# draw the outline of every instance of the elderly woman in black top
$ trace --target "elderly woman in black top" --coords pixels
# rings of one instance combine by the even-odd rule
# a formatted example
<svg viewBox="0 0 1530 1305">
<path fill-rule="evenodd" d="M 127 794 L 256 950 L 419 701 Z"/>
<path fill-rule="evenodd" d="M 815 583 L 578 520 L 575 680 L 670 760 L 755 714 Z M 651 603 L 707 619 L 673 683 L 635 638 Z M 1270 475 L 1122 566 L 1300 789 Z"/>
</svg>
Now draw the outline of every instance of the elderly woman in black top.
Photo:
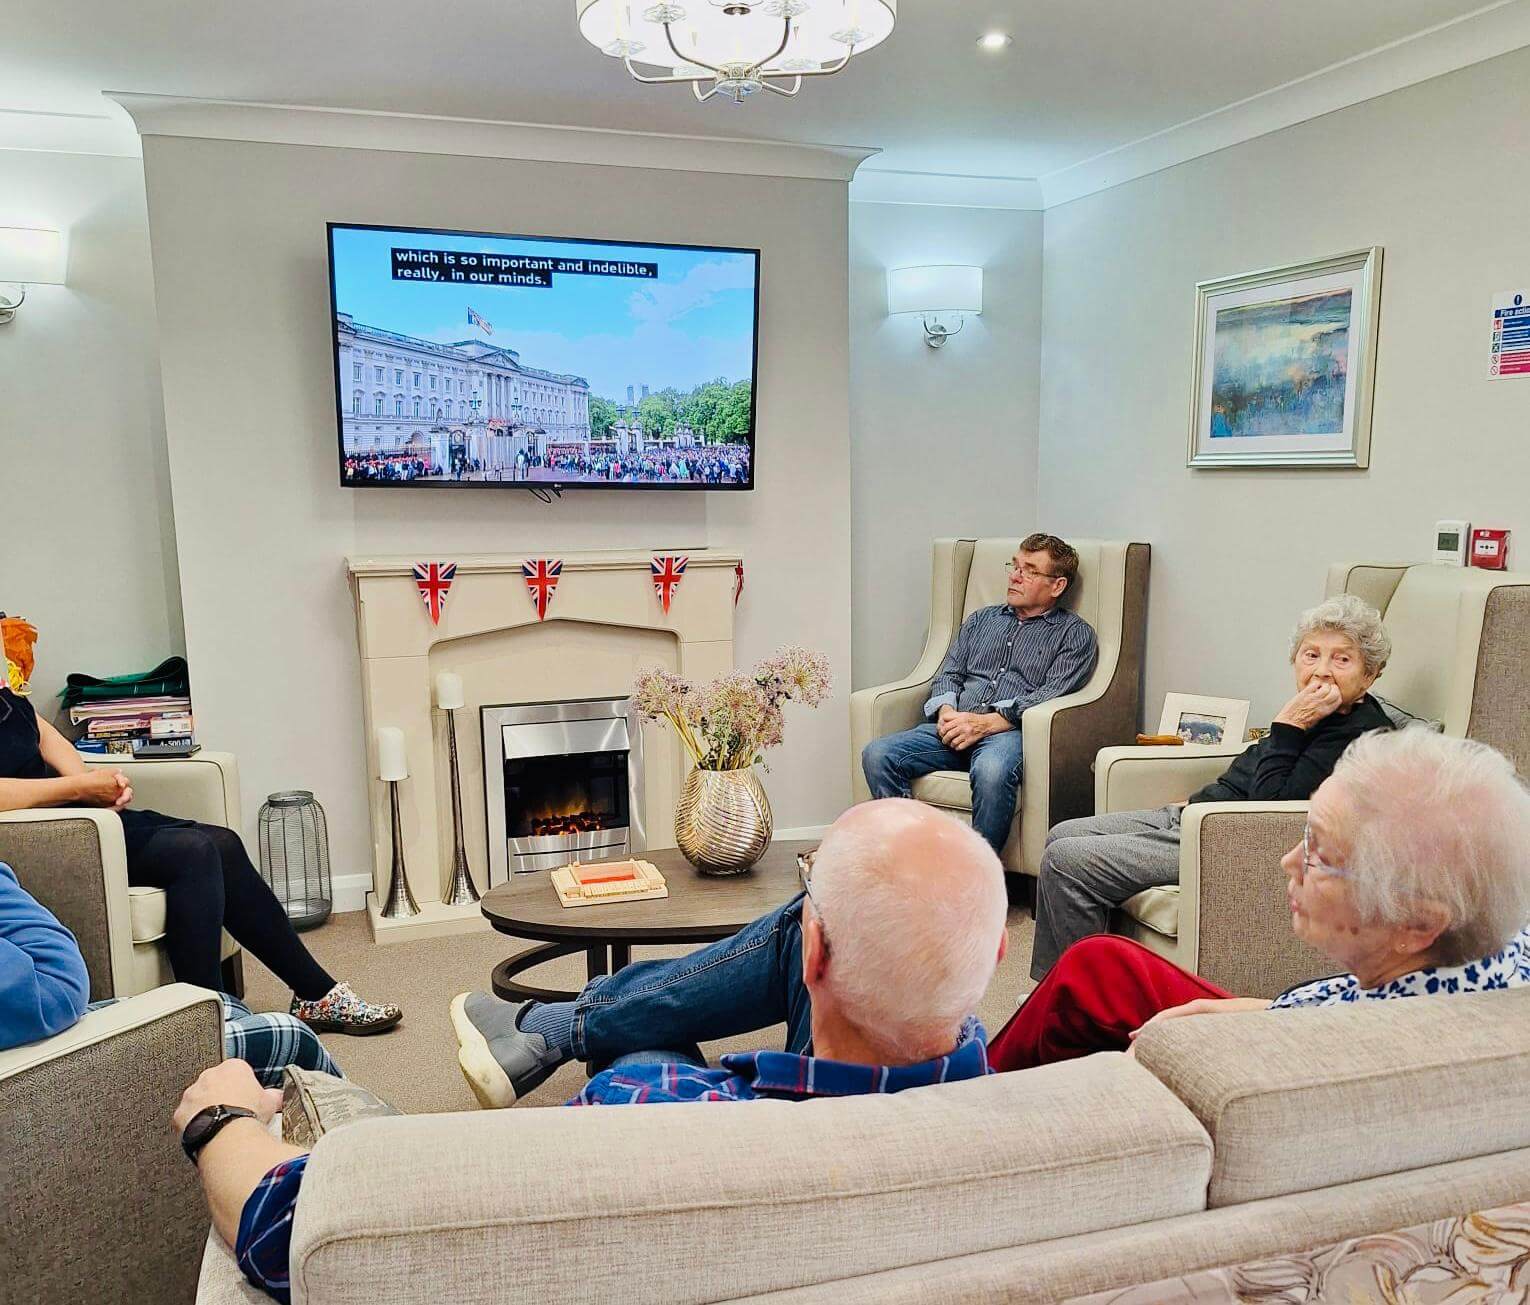
<svg viewBox="0 0 1530 1305">
<path fill-rule="evenodd" d="M 166 948 L 176 980 L 220 990 L 220 943 L 223 928 L 294 991 L 290 1012 L 320 1032 L 372 1034 L 395 1026 L 403 1014 L 396 1005 L 363 1002 L 346 983 L 337 983 L 310 954 L 293 929 L 280 903 L 252 866 L 239 835 L 228 829 L 131 808 L 132 788 L 123 771 L 86 767 L 72 746 L 51 724 L 37 716 L 26 695 L 0 686 L 0 811 L 75 805 L 106 807 L 121 815 L 130 885 L 162 888 L 166 894 Z"/>
<path fill-rule="evenodd" d="M 1345 593 L 1303 613 L 1291 638 L 1290 653 L 1297 690 L 1273 720 L 1269 736 L 1237 756 L 1223 775 L 1190 797 L 1189 802 L 1308 799 L 1327 777 L 1350 742 L 1370 730 L 1391 728 L 1391 722 L 1368 691 L 1390 658 L 1390 641 L 1377 611 L 1356 596 Z M 1106 930 L 1110 910 L 1146 888 L 1178 881 L 1181 812 L 1186 803 L 1176 803 L 1152 810 L 1110 813 L 1058 823 L 1049 833 L 1036 890 L 1036 927 L 1031 976 L 1040 981 L 1071 943 Z"/>
</svg>

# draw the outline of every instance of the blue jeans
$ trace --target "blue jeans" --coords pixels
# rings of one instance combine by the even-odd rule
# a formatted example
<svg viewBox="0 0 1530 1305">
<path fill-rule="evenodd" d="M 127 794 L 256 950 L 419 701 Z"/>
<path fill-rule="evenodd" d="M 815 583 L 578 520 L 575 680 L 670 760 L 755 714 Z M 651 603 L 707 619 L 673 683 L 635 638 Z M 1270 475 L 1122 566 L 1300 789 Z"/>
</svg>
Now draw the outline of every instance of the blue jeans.
<svg viewBox="0 0 1530 1305">
<path fill-rule="evenodd" d="M 988 736 L 966 752 L 957 752 L 941 742 L 934 723 L 923 723 L 909 730 L 876 739 L 862 753 L 863 770 L 873 798 L 909 797 L 912 780 L 937 770 L 969 770 L 972 793 L 972 825 L 998 852 L 1002 852 L 1013 818 L 1023 763 L 1021 730 L 1015 729 Z"/>
<path fill-rule="evenodd" d="M 740 1035 L 785 1021 L 787 1027 L 786 1050 L 805 1055 L 811 1046 L 811 1007 L 801 968 L 801 896 L 753 922 L 732 936 L 684 957 L 631 963 L 612 975 L 592 979 L 574 1002 L 572 1054 L 601 1068 L 626 1055 L 659 1049 L 670 1053 L 662 1059 L 688 1059 L 704 1063 L 696 1043 Z"/>
</svg>

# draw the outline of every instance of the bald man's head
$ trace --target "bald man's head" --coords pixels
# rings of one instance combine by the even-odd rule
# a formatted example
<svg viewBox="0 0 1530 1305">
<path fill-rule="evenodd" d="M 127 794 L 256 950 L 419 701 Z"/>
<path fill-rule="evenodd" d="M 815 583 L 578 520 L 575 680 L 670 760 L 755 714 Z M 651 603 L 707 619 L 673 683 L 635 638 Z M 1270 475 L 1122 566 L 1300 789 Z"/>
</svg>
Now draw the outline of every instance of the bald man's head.
<svg viewBox="0 0 1530 1305">
<path fill-rule="evenodd" d="M 881 799 L 850 808 L 830 827 L 814 859 L 812 885 L 833 960 L 828 980 L 844 1013 L 863 1029 L 876 1032 L 890 1047 L 915 1047 L 951 1033 L 976 1009 L 997 965 L 1008 907 L 1001 866 L 990 845 L 967 825 L 924 804 L 906 799 Z"/>
</svg>

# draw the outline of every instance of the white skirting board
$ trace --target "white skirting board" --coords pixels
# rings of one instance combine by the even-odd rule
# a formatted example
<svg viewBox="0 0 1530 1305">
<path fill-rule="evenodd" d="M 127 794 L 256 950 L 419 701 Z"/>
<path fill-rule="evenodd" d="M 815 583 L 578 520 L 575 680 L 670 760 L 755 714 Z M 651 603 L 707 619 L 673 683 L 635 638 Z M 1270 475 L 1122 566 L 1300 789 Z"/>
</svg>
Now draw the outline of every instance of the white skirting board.
<svg viewBox="0 0 1530 1305">
<path fill-rule="evenodd" d="M 362 873 L 334 876 L 332 880 L 333 912 L 338 913 L 362 911 L 366 910 L 366 897 L 373 887 L 372 876 Z M 774 831 L 774 838 L 790 841 L 821 838 L 827 829 L 827 825 L 778 829 Z"/>
</svg>

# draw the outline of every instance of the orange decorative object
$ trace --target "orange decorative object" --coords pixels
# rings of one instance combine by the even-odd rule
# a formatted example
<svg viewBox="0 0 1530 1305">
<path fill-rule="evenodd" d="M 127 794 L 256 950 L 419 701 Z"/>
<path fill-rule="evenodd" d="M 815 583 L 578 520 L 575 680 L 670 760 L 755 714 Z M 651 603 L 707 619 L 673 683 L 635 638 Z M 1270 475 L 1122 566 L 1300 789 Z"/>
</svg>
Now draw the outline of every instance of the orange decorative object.
<svg viewBox="0 0 1530 1305">
<path fill-rule="evenodd" d="M 37 630 L 31 623 L 20 617 L 2 617 L 0 621 L 0 636 L 6 663 L 7 683 L 13 692 L 24 695 L 28 690 L 28 684 L 35 664 L 34 645 L 38 636 Z"/>
</svg>

